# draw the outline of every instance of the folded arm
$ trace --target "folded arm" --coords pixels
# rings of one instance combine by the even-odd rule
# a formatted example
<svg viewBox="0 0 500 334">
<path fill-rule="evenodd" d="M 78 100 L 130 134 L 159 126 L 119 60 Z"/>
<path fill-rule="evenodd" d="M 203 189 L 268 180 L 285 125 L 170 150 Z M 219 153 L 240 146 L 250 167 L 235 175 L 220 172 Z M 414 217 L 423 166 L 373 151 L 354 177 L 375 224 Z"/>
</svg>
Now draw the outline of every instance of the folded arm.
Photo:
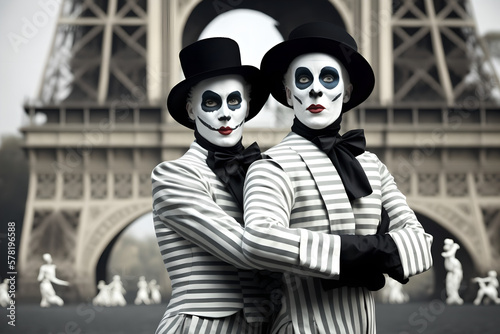
<svg viewBox="0 0 500 334">
<path fill-rule="evenodd" d="M 368 276 L 379 276 L 382 272 L 402 283 L 406 283 L 409 277 L 427 270 L 432 266 L 431 246 L 432 242 L 432 236 L 426 233 L 413 212 L 407 204 L 404 195 L 398 190 L 393 178 L 385 166 L 377 158 L 381 180 L 381 198 L 383 208 L 381 222 L 378 233 L 374 235 L 341 235 L 341 241 L 342 245 L 340 258 L 341 264 L 341 279 L 344 274 L 351 277 L 360 276 L 360 272 Z"/>
<path fill-rule="evenodd" d="M 414 212 L 408 205 L 406 201 L 406 197 L 399 191 L 393 177 L 389 172 L 384 164 L 379 161 L 379 168 L 382 184 L 382 204 L 387 212 L 390 220 L 389 229 L 388 233 L 395 242 L 399 255 L 402 267 L 403 279 L 405 279 L 430 269 L 433 263 L 431 251 L 431 247 L 433 239 L 432 235 L 426 233 L 419 221 L 418 221 Z"/>
<path fill-rule="evenodd" d="M 244 251 L 246 256 L 260 268 L 279 268 L 286 271 L 308 273 L 313 276 L 335 278 L 340 274 L 340 280 L 336 285 L 366 286 L 374 291 L 383 286 L 383 272 L 401 282 L 406 282 L 409 277 L 427 270 L 432 266 L 431 246 L 433 237 L 426 233 L 407 204 L 404 196 L 397 188 L 393 178 L 385 166 L 379 161 L 379 172 L 381 177 L 382 203 L 386 215 L 384 221 L 387 225 L 387 231 L 381 231 L 375 235 L 332 235 L 301 229 L 289 229 L 290 214 L 294 199 L 290 180 L 280 166 L 271 160 L 263 160 L 253 165 L 247 176 L 245 191 L 245 218 Z"/>
<path fill-rule="evenodd" d="M 288 177 L 278 164 L 270 160 L 261 160 L 256 162 L 250 167 L 245 184 L 245 208 L 244 212 L 245 224 L 245 230 L 243 238 L 243 250 L 246 257 L 259 269 L 267 269 L 273 271 L 282 271 L 291 272 L 303 275 L 327 278 L 336 278 L 339 272 L 340 236 L 315 232 L 305 229 L 289 228 L 290 213 L 294 202 L 293 188 Z"/>
<path fill-rule="evenodd" d="M 241 244 L 243 234 L 243 228 L 240 223 L 227 213 L 215 202 L 209 190 L 209 186 L 198 170 L 187 164 L 181 164 L 174 162 L 169 162 L 157 166 L 152 173 L 153 199 L 153 208 L 156 224 L 160 222 L 177 233 L 185 239 L 190 241 L 220 259 L 241 269 L 253 269 L 252 263 L 243 255 Z M 240 210 L 233 206 L 231 210 Z"/>
</svg>

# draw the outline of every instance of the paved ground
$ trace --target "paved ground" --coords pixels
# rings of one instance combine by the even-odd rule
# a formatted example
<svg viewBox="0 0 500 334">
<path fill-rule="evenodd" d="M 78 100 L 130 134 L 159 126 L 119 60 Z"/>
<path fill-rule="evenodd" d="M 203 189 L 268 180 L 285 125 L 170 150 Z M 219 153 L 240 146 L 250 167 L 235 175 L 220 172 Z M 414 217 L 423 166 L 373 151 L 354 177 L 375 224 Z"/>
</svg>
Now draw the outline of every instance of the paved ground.
<svg viewBox="0 0 500 334">
<path fill-rule="evenodd" d="M 377 304 L 377 328 L 379 334 L 496 334 L 500 333 L 500 305 L 478 306 L 471 304 L 467 304 L 460 306 L 445 305 L 442 301 L 436 299 L 430 302 L 412 303 L 399 305 Z"/>
<path fill-rule="evenodd" d="M 15 313 L 15 327 L 8 325 L 8 310 L 1 308 L 0 313 L 0 334 L 6 334 L 15 333 L 30 334 L 153 334 L 165 308 L 166 304 L 151 306 L 141 306 L 129 305 L 125 307 L 99 308 L 83 303 L 66 305 L 62 307 L 41 308 L 37 305 L 17 305 Z M 500 333 L 500 306 L 475 306 L 471 304 L 460 306 L 447 306 L 438 300 L 429 302 L 398 305 L 377 304 L 377 326 L 379 334 L 492 334 Z"/>
</svg>

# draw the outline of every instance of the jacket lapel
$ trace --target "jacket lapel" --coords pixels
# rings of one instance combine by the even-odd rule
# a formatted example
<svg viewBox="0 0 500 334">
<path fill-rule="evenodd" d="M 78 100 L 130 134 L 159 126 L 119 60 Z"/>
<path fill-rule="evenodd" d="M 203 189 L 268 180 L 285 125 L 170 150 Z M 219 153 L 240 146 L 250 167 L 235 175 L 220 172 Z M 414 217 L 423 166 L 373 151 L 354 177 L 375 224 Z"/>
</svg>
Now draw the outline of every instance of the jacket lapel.
<svg viewBox="0 0 500 334">
<path fill-rule="evenodd" d="M 355 230 L 355 220 L 352 208 L 339 175 L 327 155 L 323 152 L 315 145 L 302 137 L 292 133 L 294 137 L 294 141 L 300 141 L 302 145 L 295 145 L 291 147 L 301 158 L 307 166 L 318 188 L 320 194 L 325 205 L 330 225 L 330 232 L 336 234 L 354 234 Z"/>
</svg>

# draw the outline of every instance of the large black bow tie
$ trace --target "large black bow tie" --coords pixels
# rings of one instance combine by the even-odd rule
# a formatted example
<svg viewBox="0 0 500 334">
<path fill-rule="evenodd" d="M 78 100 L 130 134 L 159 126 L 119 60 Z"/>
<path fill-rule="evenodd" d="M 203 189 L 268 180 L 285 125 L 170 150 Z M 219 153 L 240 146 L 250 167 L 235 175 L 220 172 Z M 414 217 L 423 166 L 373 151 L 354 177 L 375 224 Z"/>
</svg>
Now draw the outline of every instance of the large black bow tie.
<svg viewBox="0 0 500 334">
<path fill-rule="evenodd" d="M 319 147 L 327 154 L 333 149 L 337 149 L 345 151 L 352 153 L 352 155 L 357 156 L 365 152 L 366 141 L 364 135 L 364 130 L 360 129 L 356 129 L 347 132 L 343 135 L 338 134 L 334 136 L 319 136 L 314 138 L 313 142 Z"/>
<path fill-rule="evenodd" d="M 311 139 L 317 146 L 326 153 L 336 168 L 343 183 L 347 194 L 350 201 L 366 196 L 372 193 L 372 189 L 365 173 L 362 167 L 356 157 L 364 152 L 366 143 L 363 129 L 357 129 L 346 132 L 342 137 L 338 132 L 335 136 L 319 136 Z"/>
<path fill-rule="evenodd" d="M 257 143 L 254 143 L 239 153 L 229 153 L 217 151 L 209 151 L 207 160 L 207 164 L 227 187 L 229 191 L 233 196 L 241 208 L 243 208 L 243 189 L 246 173 L 250 165 L 255 161 L 261 158 L 261 152 Z"/>
<path fill-rule="evenodd" d="M 329 158 L 336 169 L 343 183 L 347 195 L 350 201 L 366 196 L 372 193 L 372 189 L 367 177 L 361 165 L 356 157 L 364 152 L 366 143 L 364 135 L 364 130 L 360 129 L 351 130 L 342 135 L 339 134 L 341 118 L 340 118 L 330 126 L 321 130 L 314 130 L 307 127 L 296 118 L 291 130 L 309 140 L 326 153 Z"/>
</svg>

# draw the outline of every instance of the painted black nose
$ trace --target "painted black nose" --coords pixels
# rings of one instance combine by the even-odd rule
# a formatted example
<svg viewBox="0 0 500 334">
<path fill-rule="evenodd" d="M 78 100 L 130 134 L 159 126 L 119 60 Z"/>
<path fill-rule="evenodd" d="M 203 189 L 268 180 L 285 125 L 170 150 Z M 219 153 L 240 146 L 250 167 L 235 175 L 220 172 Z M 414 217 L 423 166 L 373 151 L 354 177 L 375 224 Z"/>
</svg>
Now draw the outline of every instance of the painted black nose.
<svg viewBox="0 0 500 334">
<path fill-rule="evenodd" d="M 229 121 L 231 120 L 231 116 L 227 115 L 229 116 L 223 116 L 219 117 L 219 121 Z"/>
<path fill-rule="evenodd" d="M 311 89 L 311 91 L 309 93 L 309 97 L 313 98 L 320 97 L 324 94 L 320 91 L 316 92 L 316 91 L 313 90 L 315 89 Z"/>
</svg>

